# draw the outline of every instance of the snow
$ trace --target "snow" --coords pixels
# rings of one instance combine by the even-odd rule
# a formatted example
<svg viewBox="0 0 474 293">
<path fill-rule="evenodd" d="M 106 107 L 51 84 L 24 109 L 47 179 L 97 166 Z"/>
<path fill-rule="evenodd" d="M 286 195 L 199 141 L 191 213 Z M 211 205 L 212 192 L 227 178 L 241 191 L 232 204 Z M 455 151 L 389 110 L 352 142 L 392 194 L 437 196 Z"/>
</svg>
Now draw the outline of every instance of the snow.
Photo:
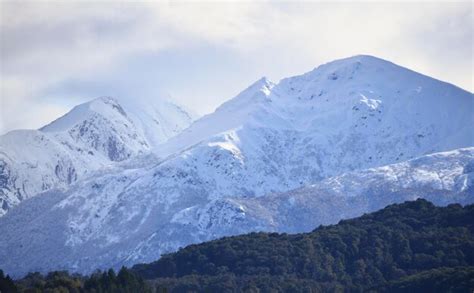
<svg viewBox="0 0 474 293">
<path fill-rule="evenodd" d="M 192 122 L 193 117 L 178 106 L 166 100 L 156 100 L 151 103 L 138 100 L 134 103 L 122 101 L 109 97 L 102 97 L 74 107 L 70 112 L 38 130 L 18 130 L 10 132 L 0 137 L 0 172 L 5 180 L 0 180 L 0 216 L 25 199 L 53 188 L 67 189 L 70 184 L 81 178 L 85 178 L 100 170 L 115 168 L 121 162 L 132 160 L 140 161 L 139 156 L 149 156 L 155 147 L 178 133 Z"/>
<path fill-rule="evenodd" d="M 322 224 L 333 224 L 342 219 L 354 217 L 379 209 L 389 204 L 424 197 L 439 205 L 445 205 L 456 202 L 466 204 L 474 202 L 474 190 L 472 182 L 465 186 L 465 178 L 474 174 L 470 166 L 474 165 L 474 148 L 466 148 L 421 157 L 401 163 L 381 167 L 355 171 L 328 178 L 308 186 L 280 193 L 269 193 L 259 197 L 247 196 L 224 196 L 214 199 L 206 198 L 185 184 L 181 187 L 188 192 L 173 199 L 159 195 L 171 192 L 165 185 L 161 191 L 143 169 L 135 169 L 108 174 L 73 185 L 72 189 L 67 193 L 50 192 L 26 201 L 0 219 L 0 233 L 5 236 L 0 241 L 0 265 L 14 275 L 20 275 L 32 270 L 46 271 L 61 268 L 82 272 L 90 272 L 97 268 L 116 267 L 155 260 L 163 253 L 170 252 L 186 245 L 225 236 L 258 231 L 281 232 L 307 232 Z M 33 249 L 35 254 L 27 253 Z"/>
<path fill-rule="evenodd" d="M 307 231 L 321 224 L 333 223 L 344 218 L 356 216 L 394 202 L 423 197 L 442 205 L 454 202 L 473 203 L 474 140 L 471 128 L 474 121 L 473 94 L 371 56 L 356 56 L 322 65 L 310 72 L 273 83 L 264 77 L 232 99 L 169 139 L 150 147 L 150 132 L 141 127 L 128 134 L 137 136 L 130 149 L 139 152 L 140 141 L 146 142 L 145 150 L 152 151 L 158 158 L 152 159 L 132 155 L 121 163 L 116 162 L 107 170 L 99 169 L 87 177 L 83 176 L 61 191 L 51 191 L 26 201 L 0 219 L 0 233 L 8 236 L 0 241 L 0 265 L 10 272 L 20 274 L 32 269 L 47 270 L 65 266 L 85 273 L 91 270 L 156 260 L 162 254 L 188 244 L 251 231 Z M 112 118 L 133 125 L 150 125 L 153 120 L 132 111 Z M 46 207 L 41 211 L 32 211 L 32 205 Z M 38 254 L 24 256 L 28 249 L 34 249 Z M 42 240 L 30 243 L 31 237 Z M 9 255 L 2 255 L 1 251 L 10 251 Z"/>
</svg>

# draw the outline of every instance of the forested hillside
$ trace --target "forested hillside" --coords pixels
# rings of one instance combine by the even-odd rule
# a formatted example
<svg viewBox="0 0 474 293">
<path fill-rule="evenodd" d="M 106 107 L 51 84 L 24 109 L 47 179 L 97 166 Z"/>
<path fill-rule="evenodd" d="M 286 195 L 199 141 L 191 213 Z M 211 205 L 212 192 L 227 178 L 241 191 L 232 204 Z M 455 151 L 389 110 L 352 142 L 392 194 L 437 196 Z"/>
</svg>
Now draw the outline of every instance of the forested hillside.
<svg viewBox="0 0 474 293">
<path fill-rule="evenodd" d="M 137 265 L 132 269 L 146 279 L 155 279 L 153 284 L 176 291 L 197 290 L 225 291 L 231 287 L 256 292 L 257 287 L 265 292 L 269 290 L 311 292 L 308 290 L 349 291 L 395 291 L 410 288 L 414 290 L 430 291 L 435 288 L 441 288 L 445 291 L 467 292 L 474 287 L 474 206 L 450 205 L 446 207 L 437 207 L 425 200 L 420 200 L 389 206 L 383 210 L 354 219 L 342 221 L 336 225 L 316 228 L 312 233 L 290 235 L 282 234 L 252 233 L 247 235 L 225 238 L 197 245 L 189 246 L 148 265 Z"/>
<path fill-rule="evenodd" d="M 463 206 L 456 204 L 438 208 L 426 200 L 420 200 L 388 206 L 382 210 L 354 219 L 342 221 L 336 225 L 319 227 L 310 233 L 296 234 L 257 233 L 225 238 L 197 245 L 192 245 L 162 257 L 156 262 L 134 266 L 131 271 L 124 268 L 116 275 L 114 271 L 99 272 L 87 277 L 61 272 L 53 272 L 45 276 L 33 272 L 21 280 L 14 281 L 0 272 L 0 292 L 230 292 L 438 292 L 471 292 L 474 287 L 474 205 Z"/>
</svg>

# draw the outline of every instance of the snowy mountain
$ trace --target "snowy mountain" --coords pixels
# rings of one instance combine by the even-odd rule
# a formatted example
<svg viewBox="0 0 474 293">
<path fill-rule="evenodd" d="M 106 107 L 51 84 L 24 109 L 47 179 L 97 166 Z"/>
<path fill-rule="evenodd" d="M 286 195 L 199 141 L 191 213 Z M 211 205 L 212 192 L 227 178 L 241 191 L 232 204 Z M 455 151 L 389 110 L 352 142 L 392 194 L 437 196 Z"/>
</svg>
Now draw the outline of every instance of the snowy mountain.
<svg viewBox="0 0 474 293">
<path fill-rule="evenodd" d="M 0 266 L 17 277 L 30 271 L 46 271 L 56 269 L 65 269 L 82 272 L 90 272 L 97 268 L 117 267 L 155 260 L 163 253 L 173 251 L 186 245 L 230 235 L 234 235 L 255 231 L 282 232 L 307 232 L 322 224 L 330 224 L 382 208 L 389 204 L 423 197 L 439 205 L 474 203 L 474 148 L 466 148 L 453 151 L 428 155 L 405 162 L 371 169 L 356 171 L 325 179 L 313 185 L 279 194 L 270 194 L 260 197 L 223 197 L 219 199 L 185 198 L 168 203 L 154 196 L 151 189 L 147 190 L 140 189 L 140 178 L 144 173 L 133 170 L 88 181 L 74 187 L 70 194 L 50 191 L 26 201 L 0 219 Z"/>
<path fill-rule="evenodd" d="M 0 220 L 0 234 L 7 235 L 0 242 L 0 266 L 10 272 L 20 274 L 28 271 L 64 268 L 85 272 L 95 269 L 154 260 L 164 252 L 176 250 L 180 246 L 221 236 L 258 230 L 275 231 L 297 231 L 311 229 L 319 223 L 329 223 L 405 199 L 424 196 L 442 205 L 451 202 L 472 202 L 472 166 L 474 139 L 471 127 L 474 122 L 474 98 L 472 94 L 449 84 L 425 76 L 380 59 L 368 56 L 357 56 L 325 64 L 303 75 L 285 79 L 276 84 L 263 78 L 220 107 L 213 113 L 198 120 L 182 132 L 154 149 L 161 159 L 153 165 L 136 163 L 78 180 L 66 191 L 51 191 L 26 201 Z M 455 150 L 451 152 L 431 156 L 427 154 Z"/>
<path fill-rule="evenodd" d="M 24 199 L 52 188 L 64 188 L 80 178 L 87 176 L 98 170 L 110 168 L 120 162 L 148 154 L 155 147 L 178 133 L 192 122 L 191 116 L 181 108 L 170 102 L 158 100 L 151 104 L 140 104 L 124 101 L 118 102 L 115 98 L 103 97 L 75 107 L 69 113 L 38 130 L 19 130 L 10 132 L 0 137 L 0 216 Z"/>
<path fill-rule="evenodd" d="M 329 178 L 305 187 L 278 194 L 270 194 L 255 198 L 234 197 L 215 200 L 188 208 L 175 215 L 171 222 L 185 225 L 189 228 L 189 233 L 197 239 L 193 242 L 199 242 L 211 235 L 222 235 L 224 230 L 226 235 L 232 235 L 261 230 L 294 233 L 309 232 L 319 225 L 336 224 L 340 219 L 354 218 L 366 213 L 378 210 L 390 204 L 424 198 L 438 205 L 447 205 L 452 203 L 469 204 L 474 203 L 474 148 L 466 148 L 453 151 L 431 154 L 400 163 L 370 169 L 355 171 Z"/>
</svg>

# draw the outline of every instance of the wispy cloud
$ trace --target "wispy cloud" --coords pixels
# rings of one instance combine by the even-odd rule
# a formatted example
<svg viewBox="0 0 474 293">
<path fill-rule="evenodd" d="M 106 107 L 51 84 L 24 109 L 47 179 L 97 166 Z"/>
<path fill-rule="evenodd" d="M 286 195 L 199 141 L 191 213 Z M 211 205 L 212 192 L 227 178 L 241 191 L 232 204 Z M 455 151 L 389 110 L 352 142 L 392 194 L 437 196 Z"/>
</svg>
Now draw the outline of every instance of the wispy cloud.
<svg viewBox="0 0 474 293">
<path fill-rule="evenodd" d="M 216 3 L 212 2 L 73 2 L 2 2 L 0 27 L 1 73 L 1 102 L 0 133 L 16 128 L 35 128 L 51 120 L 74 104 L 100 95 L 141 96 L 148 98 L 170 94 L 180 102 L 201 113 L 208 112 L 262 75 L 266 75 L 275 80 L 307 71 L 324 62 L 361 53 L 375 55 L 458 85 L 472 91 L 473 43 L 472 3 L 335 3 L 307 2 L 301 3 L 267 2 Z"/>
</svg>

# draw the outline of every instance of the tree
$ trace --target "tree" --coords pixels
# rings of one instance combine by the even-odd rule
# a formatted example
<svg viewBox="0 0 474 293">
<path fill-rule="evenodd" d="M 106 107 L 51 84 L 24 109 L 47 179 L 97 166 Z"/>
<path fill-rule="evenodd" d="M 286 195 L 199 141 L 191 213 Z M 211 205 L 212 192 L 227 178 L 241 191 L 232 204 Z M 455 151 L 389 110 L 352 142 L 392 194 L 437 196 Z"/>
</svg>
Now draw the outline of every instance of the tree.
<svg viewBox="0 0 474 293">
<path fill-rule="evenodd" d="M 0 270 L 0 292 L 5 293 L 14 293 L 18 292 L 18 290 L 12 279 L 11 279 L 9 275 L 6 275 L 5 277 L 3 270 Z"/>
</svg>

